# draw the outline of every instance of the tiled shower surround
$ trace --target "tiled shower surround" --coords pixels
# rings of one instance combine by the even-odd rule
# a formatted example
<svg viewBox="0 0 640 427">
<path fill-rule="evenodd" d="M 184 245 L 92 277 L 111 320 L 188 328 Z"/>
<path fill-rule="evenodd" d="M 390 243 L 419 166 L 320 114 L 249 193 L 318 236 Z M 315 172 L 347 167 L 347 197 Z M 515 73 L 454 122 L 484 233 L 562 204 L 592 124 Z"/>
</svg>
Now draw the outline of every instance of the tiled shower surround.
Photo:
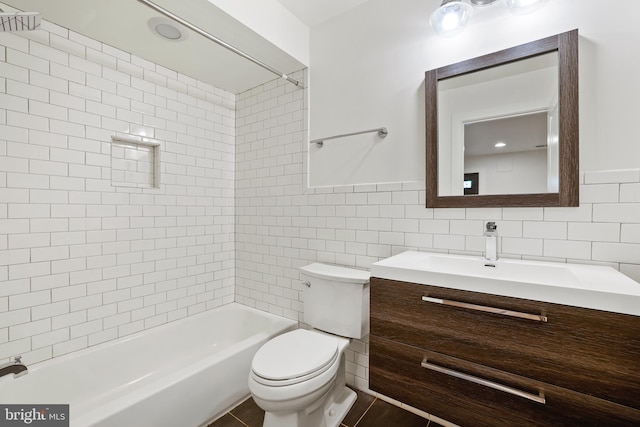
<svg viewBox="0 0 640 427">
<path fill-rule="evenodd" d="M 21 353 L 28 364 L 98 344 L 233 301 L 234 295 L 234 156 L 235 96 L 44 21 L 42 30 L 17 34 L 0 32 L 0 360 Z M 135 179 L 112 186 L 112 167 L 121 182 L 129 171 L 122 170 L 139 162 L 121 160 L 119 168 L 112 164 L 111 136 L 143 135 L 161 144 L 160 188 L 136 188 Z"/>
<path fill-rule="evenodd" d="M 315 189 L 306 189 L 307 92 L 279 79 L 235 96 L 45 22 L 45 31 L 25 33 L 26 38 L 2 32 L 0 38 L 0 359 L 22 353 L 29 364 L 168 322 L 233 300 L 294 319 L 301 319 L 302 307 L 298 267 L 316 261 L 366 268 L 379 259 L 410 249 L 481 254 L 484 222 L 497 221 L 501 256 L 612 265 L 640 282 L 640 170 L 589 172 L 582 175 L 580 208 L 424 209 L 424 183 L 377 184 Z M 161 143 L 161 185 L 160 189 L 111 187 L 110 143 L 112 135 L 145 135 Z M 367 390 L 368 349 L 366 342 L 355 341 L 347 352 L 349 384 Z M 292 77 L 306 81 L 306 73 L 298 72 Z"/>
</svg>

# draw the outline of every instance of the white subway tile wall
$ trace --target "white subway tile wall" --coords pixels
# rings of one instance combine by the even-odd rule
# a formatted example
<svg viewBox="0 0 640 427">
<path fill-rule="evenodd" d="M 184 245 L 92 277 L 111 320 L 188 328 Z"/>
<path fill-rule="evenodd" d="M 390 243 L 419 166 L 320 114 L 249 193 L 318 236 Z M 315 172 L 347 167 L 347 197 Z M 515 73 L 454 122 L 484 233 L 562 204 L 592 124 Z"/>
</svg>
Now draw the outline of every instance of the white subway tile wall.
<svg viewBox="0 0 640 427">
<path fill-rule="evenodd" d="M 169 322 L 234 300 L 234 221 L 235 97 L 236 96 L 44 21 L 39 31 L 19 33 L 0 32 L 0 361 L 21 353 L 26 363 L 37 362 Z M 142 153 L 111 151 L 111 136 L 152 138 L 162 142 L 162 186 L 153 189 L 153 171 Z M 140 175 L 128 176 L 133 167 Z"/>
<path fill-rule="evenodd" d="M 306 189 L 307 113 L 307 92 L 280 80 L 268 83 L 238 96 L 236 102 L 236 301 L 268 311 L 302 321 L 302 289 L 297 268 L 308 263 L 318 261 L 368 269 L 373 262 L 409 249 L 480 255 L 484 249 L 483 230 L 485 221 L 497 221 L 500 253 L 502 257 L 610 265 L 640 282 L 640 170 L 586 172 L 581 175 L 581 204 L 579 208 L 425 209 L 424 183 L 418 182 Z M 359 389 L 368 390 L 368 344 L 366 340 L 353 342 L 346 354 L 348 382 Z M 307 80 L 301 72 L 295 78 Z"/>
</svg>

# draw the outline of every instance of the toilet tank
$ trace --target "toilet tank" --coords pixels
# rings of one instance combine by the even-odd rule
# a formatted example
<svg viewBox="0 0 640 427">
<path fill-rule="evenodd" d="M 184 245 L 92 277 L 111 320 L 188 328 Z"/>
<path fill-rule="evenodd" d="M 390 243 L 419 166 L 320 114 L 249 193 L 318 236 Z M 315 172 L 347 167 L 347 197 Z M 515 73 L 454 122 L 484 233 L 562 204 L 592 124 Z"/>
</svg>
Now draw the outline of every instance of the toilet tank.
<svg viewBox="0 0 640 427">
<path fill-rule="evenodd" d="M 309 286 L 304 286 L 304 321 L 314 328 L 337 335 L 359 339 L 369 334 L 369 286 L 370 272 L 361 270 L 318 263 L 314 263 L 300 268 L 301 272 L 301 279 Z"/>
</svg>

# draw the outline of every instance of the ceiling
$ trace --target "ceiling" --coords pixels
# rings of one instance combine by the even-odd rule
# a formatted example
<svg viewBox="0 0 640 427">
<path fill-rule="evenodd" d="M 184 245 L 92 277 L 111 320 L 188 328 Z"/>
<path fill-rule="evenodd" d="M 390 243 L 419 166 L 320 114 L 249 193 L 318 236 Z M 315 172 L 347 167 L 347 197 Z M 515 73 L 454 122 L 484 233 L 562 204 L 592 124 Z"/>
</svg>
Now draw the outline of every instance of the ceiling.
<svg viewBox="0 0 640 427">
<path fill-rule="evenodd" d="M 161 15 L 140 2 L 133 0 L 4 0 L 0 5 L 6 12 L 13 7 L 22 11 L 39 11 L 43 19 L 147 60 L 235 94 L 240 93 L 274 79 L 274 74 L 220 46 L 187 28 L 179 27 L 188 35 L 184 40 L 173 41 L 162 38 L 150 30 L 147 20 Z M 253 57 L 284 73 L 289 73 L 303 69 L 304 65 L 283 51 L 206 0 L 153 0 L 156 4 Z M 368 0 L 278 0 L 304 23 L 310 27 L 359 5 Z"/>
<path fill-rule="evenodd" d="M 369 0 L 277 0 L 299 19 L 309 27 L 313 27 L 329 19 L 344 13 L 368 1 Z"/>
<path fill-rule="evenodd" d="M 545 111 L 480 121 L 465 124 L 464 139 L 465 157 L 469 157 L 531 151 L 541 149 L 546 149 L 548 134 L 547 127 L 548 113 Z M 495 144 L 500 142 L 505 143 L 504 147 L 496 148 Z"/>
</svg>

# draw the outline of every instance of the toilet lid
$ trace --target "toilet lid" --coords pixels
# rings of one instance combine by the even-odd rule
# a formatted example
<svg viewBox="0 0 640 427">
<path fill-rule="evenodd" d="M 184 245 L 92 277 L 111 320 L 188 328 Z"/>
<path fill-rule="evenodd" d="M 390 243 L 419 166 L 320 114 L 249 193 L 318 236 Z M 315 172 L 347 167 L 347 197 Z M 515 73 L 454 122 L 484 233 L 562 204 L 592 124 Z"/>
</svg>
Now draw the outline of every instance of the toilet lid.
<svg viewBox="0 0 640 427">
<path fill-rule="evenodd" d="M 252 371 L 260 377 L 271 380 L 288 380 L 306 376 L 323 369 L 334 361 L 338 352 L 338 341 L 329 336 L 302 329 L 298 329 L 278 336 L 265 343 L 258 351 L 254 357 L 252 365 Z"/>
</svg>

